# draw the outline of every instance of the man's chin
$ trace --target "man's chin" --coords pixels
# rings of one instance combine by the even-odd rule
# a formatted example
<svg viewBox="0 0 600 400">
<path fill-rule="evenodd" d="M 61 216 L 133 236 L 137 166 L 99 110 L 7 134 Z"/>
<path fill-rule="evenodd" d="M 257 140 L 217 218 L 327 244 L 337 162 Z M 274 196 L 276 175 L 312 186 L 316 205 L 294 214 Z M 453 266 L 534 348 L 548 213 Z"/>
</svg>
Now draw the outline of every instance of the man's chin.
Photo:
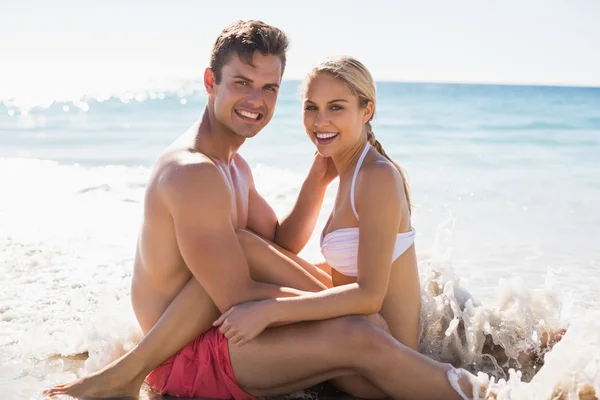
<svg viewBox="0 0 600 400">
<path fill-rule="evenodd" d="M 249 139 L 254 137 L 260 132 L 258 131 L 239 131 L 235 132 L 237 136 L 245 139 Z"/>
</svg>

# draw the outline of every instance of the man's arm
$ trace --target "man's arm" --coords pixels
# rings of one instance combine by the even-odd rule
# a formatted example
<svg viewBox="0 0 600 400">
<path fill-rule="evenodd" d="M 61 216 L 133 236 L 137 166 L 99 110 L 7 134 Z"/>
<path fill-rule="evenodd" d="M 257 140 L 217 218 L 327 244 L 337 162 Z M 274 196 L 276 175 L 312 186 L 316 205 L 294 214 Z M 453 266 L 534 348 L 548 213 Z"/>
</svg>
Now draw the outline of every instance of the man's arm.
<svg viewBox="0 0 600 400">
<path fill-rule="evenodd" d="M 304 247 L 312 235 L 330 179 L 320 175 L 318 169 L 316 174 L 314 165 L 302 186 L 297 199 L 290 213 L 280 221 L 271 207 L 257 191 L 252 178 L 250 167 L 242 160 L 243 167 L 250 177 L 249 211 L 247 228 L 293 253 L 298 254 Z M 318 162 L 323 160 L 314 160 Z"/>
<path fill-rule="evenodd" d="M 181 165 L 166 173 L 161 183 L 163 195 L 173 219 L 176 237 L 183 260 L 194 276 L 198 280 L 221 312 L 225 311 L 234 305 L 244 302 L 261 299 L 292 296 L 303 293 L 297 290 L 254 281 L 250 276 L 249 268 L 242 249 L 237 239 L 231 219 L 232 207 L 232 195 L 222 172 L 210 162 Z"/>
</svg>

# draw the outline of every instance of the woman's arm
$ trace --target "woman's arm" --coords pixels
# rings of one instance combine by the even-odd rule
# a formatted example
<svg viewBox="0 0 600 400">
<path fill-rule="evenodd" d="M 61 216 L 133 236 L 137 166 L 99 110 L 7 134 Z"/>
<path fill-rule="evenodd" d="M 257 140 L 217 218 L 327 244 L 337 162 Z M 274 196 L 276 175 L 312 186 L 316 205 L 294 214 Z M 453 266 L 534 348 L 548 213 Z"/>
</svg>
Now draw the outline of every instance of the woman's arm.
<svg viewBox="0 0 600 400">
<path fill-rule="evenodd" d="M 304 248 L 313 233 L 325 195 L 327 187 L 337 175 L 337 171 L 331 158 L 326 158 L 316 153 L 310 170 L 300 190 L 297 200 L 289 214 L 278 224 L 275 235 L 274 243 L 288 250 L 292 253 L 297 254 Z"/>
<path fill-rule="evenodd" d="M 279 298 L 266 300 L 265 305 L 271 322 L 276 324 L 302 321 L 327 319 L 350 314 L 358 314 L 367 315 L 379 312 L 387 291 L 394 249 L 403 209 L 406 205 L 401 176 L 386 162 L 377 162 L 364 167 L 357 183 L 356 204 L 360 215 L 359 224 L 358 273 L 357 282 L 328 289 L 323 291 L 290 298 Z"/>
<path fill-rule="evenodd" d="M 225 313 L 216 321 L 214 325 L 222 325 L 221 330 L 234 342 L 246 342 L 259 333 L 267 326 L 276 326 L 303 321 L 328 319 L 351 314 L 369 315 L 379 312 L 386 294 L 389 281 L 393 252 L 402 214 L 407 208 L 401 177 L 398 172 L 387 163 L 380 162 L 365 166 L 357 183 L 357 203 L 360 215 L 359 226 L 358 271 L 357 282 L 291 298 L 279 298 L 238 305 Z"/>
<path fill-rule="evenodd" d="M 272 242 L 294 254 L 298 254 L 304 247 L 313 233 L 328 185 L 338 175 L 332 160 L 316 154 L 310 170 L 302 185 L 296 201 L 292 209 L 288 215 L 279 220 L 272 208 L 257 191 L 253 181 L 250 182 L 249 201 L 249 210 L 247 228 L 267 240 Z M 240 164 L 246 169 L 251 177 L 250 167 L 245 164 Z M 240 163 L 243 161 L 240 156 Z"/>
</svg>

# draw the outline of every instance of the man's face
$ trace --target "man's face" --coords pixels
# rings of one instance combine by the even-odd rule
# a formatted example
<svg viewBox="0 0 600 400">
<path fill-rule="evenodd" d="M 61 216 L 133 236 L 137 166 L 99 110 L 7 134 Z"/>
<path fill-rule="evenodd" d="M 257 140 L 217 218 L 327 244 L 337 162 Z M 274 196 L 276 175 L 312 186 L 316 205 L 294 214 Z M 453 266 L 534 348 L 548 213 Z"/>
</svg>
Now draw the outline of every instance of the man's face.
<svg viewBox="0 0 600 400">
<path fill-rule="evenodd" d="M 220 84 L 216 84 L 212 71 L 208 70 L 207 75 L 212 75 L 213 86 L 207 85 L 208 92 L 213 98 L 214 112 L 217 120 L 228 128 L 235 134 L 244 138 L 254 137 L 272 118 L 279 89 L 282 67 L 279 56 L 269 55 L 265 56 L 255 51 L 251 61 L 254 66 L 244 63 L 235 53 L 230 56 L 228 62 L 222 67 Z M 205 83 L 207 83 L 207 76 L 205 76 Z"/>
</svg>

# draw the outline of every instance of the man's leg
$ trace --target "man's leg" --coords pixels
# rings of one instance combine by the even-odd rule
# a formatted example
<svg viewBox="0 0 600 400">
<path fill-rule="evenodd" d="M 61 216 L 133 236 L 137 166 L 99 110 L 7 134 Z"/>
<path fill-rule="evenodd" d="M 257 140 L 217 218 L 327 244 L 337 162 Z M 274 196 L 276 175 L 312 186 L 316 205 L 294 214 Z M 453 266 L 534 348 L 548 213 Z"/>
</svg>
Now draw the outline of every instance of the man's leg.
<svg viewBox="0 0 600 400">
<path fill-rule="evenodd" d="M 135 395 L 147 375 L 160 364 L 179 351 L 195 338 L 212 328 L 212 322 L 218 318 L 218 310 L 204 289 L 193 276 L 181 290 L 155 325 L 130 352 L 106 367 L 77 381 L 51 388 L 48 393 L 66 393 L 77 396 Z M 268 282 L 307 291 L 321 291 L 327 286 L 295 262 L 281 262 L 284 258 L 272 252 L 272 247 L 262 245 L 268 243 L 249 232 L 241 230 L 238 236 L 245 249 L 250 251 L 258 262 L 250 262 L 251 273 L 254 279 L 263 278 Z M 380 392 L 366 381 L 353 377 L 352 379 L 340 380 L 336 383 L 342 390 L 357 394 L 361 393 L 365 397 L 379 397 Z M 269 279 L 270 273 L 275 274 L 275 279 Z"/>
<path fill-rule="evenodd" d="M 252 341 L 241 346 L 231 345 L 229 349 L 232 366 L 238 385 L 249 394 L 256 396 L 276 396 L 296 391 L 327 380 L 345 375 L 360 374 L 374 383 L 388 395 L 394 398 L 459 400 L 460 396 L 452 388 L 445 374 L 449 366 L 433 361 L 401 344 L 388 334 L 363 318 L 351 316 L 322 321 L 296 324 L 267 330 Z M 468 391 L 468 382 L 462 382 Z"/>
<path fill-rule="evenodd" d="M 140 371 L 140 376 L 145 376 L 155 367 L 179 351 L 186 345 L 201 334 L 212 328 L 212 324 L 220 315 L 218 310 L 204 289 L 196 279 L 192 277 L 178 294 L 154 327 L 148 332 L 143 332 L 147 336 L 155 336 L 155 338 L 144 338 L 135 350 L 142 355 L 148 367 Z M 320 274 L 325 275 L 321 270 L 308 272 L 303 267 L 291 261 L 283 254 L 278 254 L 268 243 L 249 231 L 238 231 L 238 238 L 243 247 L 256 259 L 249 261 L 251 275 L 255 280 L 293 288 L 305 291 L 317 292 L 326 288 L 326 284 L 319 282 L 324 278 Z M 168 328 L 156 329 L 160 324 L 168 325 Z M 298 258 L 302 263 L 311 264 Z M 163 319 L 169 323 L 162 323 Z M 314 277 L 313 273 L 320 277 Z M 151 347 L 146 345 L 152 343 Z"/>
<path fill-rule="evenodd" d="M 52 388 L 46 393 L 51 394 L 65 393 L 75 396 L 136 396 L 144 379 L 153 369 L 178 352 L 194 339 L 211 328 L 213 323 L 219 316 L 218 310 L 204 289 L 193 276 L 184 286 L 154 326 L 130 352 L 106 367 L 79 380 Z M 306 291 L 318 291 L 327 287 L 313 276 L 300 267 L 291 263 L 286 263 L 276 274 L 277 279 L 267 281 Z M 257 263 L 251 266 L 251 272 L 254 276 L 268 277 L 268 272 L 273 272 L 271 263 Z"/>
<path fill-rule="evenodd" d="M 212 323 L 220 315 L 216 307 L 206 292 L 196 279 L 192 277 L 184 286 L 152 329 L 148 332 L 144 332 L 144 338 L 130 351 L 104 368 L 73 382 L 67 384 L 56 386 L 44 392 L 48 395 L 68 394 L 74 397 L 137 397 L 144 379 L 155 368 L 182 349 L 195 338 L 212 328 Z"/>
</svg>

